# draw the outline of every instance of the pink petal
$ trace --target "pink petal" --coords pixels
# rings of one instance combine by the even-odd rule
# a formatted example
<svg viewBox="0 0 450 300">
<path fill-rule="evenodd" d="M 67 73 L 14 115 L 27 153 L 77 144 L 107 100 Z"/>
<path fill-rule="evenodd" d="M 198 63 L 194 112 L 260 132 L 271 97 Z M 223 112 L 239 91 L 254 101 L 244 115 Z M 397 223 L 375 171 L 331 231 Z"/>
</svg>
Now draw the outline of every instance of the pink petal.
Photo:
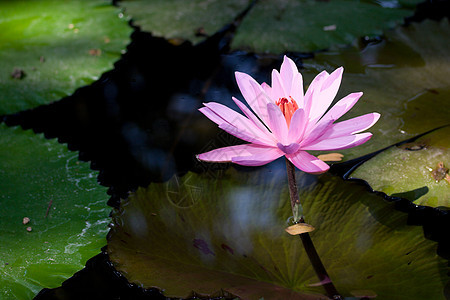
<svg viewBox="0 0 450 300">
<path fill-rule="evenodd" d="M 288 142 L 291 143 L 298 143 L 303 137 L 303 135 L 305 131 L 306 119 L 305 114 L 303 109 L 299 108 L 299 109 L 295 111 L 292 117 L 288 132 Z"/>
<path fill-rule="evenodd" d="M 272 98 L 275 102 L 276 101 L 281 98 L 285 98 L 289 97 L 285 90 L 283 82 L 280 75 L 277 70 L 274 69 L 272 72 Z"/>
<path fill-rule="evenodd" d="M 319 139 L 307 145 L 301 145 L 301 150 L 336 150 L 345 149 L 357 146 L 364 143 L 369 140 L 372 135 L 371 133 L 361 133 L 353 135 L 321 140 Z"/>
<path fill-rule="evenodd" d="M 248 103 L 253 111 L 261 118 L 263 122 L 268 122 L 268 117 L 266 109 L 267 108 L 267 104 L 272 102 L 263 89 L 252 77 L 247 74 L 239 72 L 235 73 L 237 83 L 240 90 L 247 103 Z"/>
<path fill-rule="evenodd" d="M 277 147 L 284 153 L 287 154 L 291 154 L 295 153 L 300 149 L 300 145 L 297 143 L 292 143 L 288 145 L 284 145 L 280 143 L 277 143 Z"/>
<path fill-rule="evenodd" d="M 373 126 L 377 122 L 380 117 L 380 113 L 370 113 L 365 115 L 357 117 L 344 121 L 331 125 L 326 131 L 319 139 L 331 139 L 344 136 L 346 135 L 350 135 L 361 132 Z"/>
<path fill-rule="evenodd" d="M 303 84 L 302 74 L 298 73 L 293 77 L 291 88 L 290 95 L 297 103 L 300 108 L 303 108 L 304 106 Z"/>
<path fill-rule="evenodd" d="M 206 107 L 203 107 L 198 110 L 202 113 L 212 121 L 217 124 L 219 125 L 225 122 L 220 116 L 215 113 L 210 109 Z"/>
<path fill-rule="evenodd" d="M 241 133 L 246 136 L 252 137 L 252 139 L 244 138 L 244 140 L 251 142 L 257 140 L 261 140 L 265 144 L 273 144 L 274 141 L 271 135 L 266 131 L 264 132 L 250 120 L 233 110 L 224 105 L 213 102 L 208 103 L 204 103 L 207 109 L 199 109 L 203 113 L 214 122 L 221 126 L 225 123 L 230 125 L 235 128 Z M 217 115 L 219 118 L 213 116 L 213 114 Z M 230 134 L 234 134 L 228 131 Z M 225 128 L 221 128 L 225 130 Z"/>
<path fill-rule="evenodd" d="M 267 129 L 266 125 L 261 122 L 243 103 L 234 97 L 232 97 L 232 99 L 245 115 L 263 132 L 267 134 L 269 137 L 273 137 L 273 136 L 269 130 Z M 274 142 L 277 140 L 273 139 Z"/>
<path fill-rule="evenodd" d="M 284 59 L 280 71 L 280 75 L 283 82 L 285 91 L 287 96 L 291 96 L 297 103 L 299 107 L 303 107 L 303 82 L 301 74 L 298 71 L 296 64 L 291 59 L 284 55 Z"/>
<path fill-rule="evenodd" d="M 304 97 L 304 107 L 306 115 L 309 116 L 310 111 L 312 105 L 313 95 L 315 96 L 319 94 L 323 83 L 329 75 L 326 71 L 323 71 L 317 75 L 313 80 L 309 86 Z"/>
<path fill-rule="evenodd" d="M 267 104 L 267 109 L 269 117 L 269 127 L 272 132 L 278 141 L 283 144 L 287 144 L 288 129 L 285 117 L 284 116 L 279 107 L 272 103 L 268 103 L 270 104 Z"/>
<path fill-rule="evenodd" d="M 240 165 L 249 166 L 260 166 L 271 162 L 280 157 L 284 155 L 284 152 L 277 148 L 270 148 L 266 147 L 266 148 L 257 149 L 259 148 L 247 149 L 252 155 L 246 155 L 236 156 L 232 158 L 232 162 Z"/>
<path fill-rule="evenodd" d="M 311 131 L 309 132 L 305 132 L 303 139 L 300 143 L 301 143 L 302 148 L 306 145 L 308 145 L 313 142 L 317 140 L 321 139 L 321 137 L 332 124 L 333 123 L 330 119 L 328 122 L 321 122 L 317 124 L 312 127 L 314 129 L 307 128 L 307 131 Z"/>
<path fill-rule="evenodd" d="M 262 136 L 253 135 L 252 133 L 241 129 L 227 123 L 223 123 L 219 125 L 219 128 L 238 138 L 251 143 L 268 146 L 273 146 L 274 143 L 275 142 Z"/>
<path fill-rule="evenodd" d="M 332 120 L 333 122 L 338 119 L 352 108 L 357 102 L 363 94 L 362 92 L 357 92 L 359 93 L 352 93 L 348 95 L 340 100 L 321 118 L 319 122 L 327 121 Z"/>
<path fill-rule="evenodd" d="M 310 121 L 315 123 L 318 119 L 319 120 L 332 103 L 339 89 L 341 83 L 343 71 L 342 66 L 332 73 L 324 80 L 319 93 L 315 93 L 312 99 L 310 112 L 309 117 Z"/>
<path fill-rule="evenodd" d="M 265 92 L 268 96 L 268 97 L 272 99 L 273 98 L 272 93 L 272 89 L 267 83 L 263 82 L 261 85 L 261 86 Z"/>
<path fill-rule="evenodd" d="M 359 99 L 362 95 L 362 93 L 352 93 L 343 98 L 334 105 L 316 124 L 310 123 L 306 130 L 305 135 L 309 137 L 307 141 L 312 141 L 317 138 L 318 138 L 325 128 L 333 123 L 354 106 L 354 105 Z"/>
<path fill-rule="evenodd" d="M 222 163 L 227 162 L 231 162 L 234 157 L 238 157 L 245 156 L 249 157 L 253 155 L 258 154 L 269 152 L 272 153 L 271 149 L 277 149 L 279 148 L 268 147 L 252 144 L 241 144 L 243 145 L 238 145 L 220 148 L 204 153 L 196 155 L 199 160 L 210 162 L 217 162 Z"/>
<path fill-rule="evenodd" d="M 283 62 L 280 69 L 280 74 L 281 78 L 284 83 L 285 87 L 285 90 L 288 95 L 290 95 L 292 82 L 294 77 L 298 72 L 297 66 L 295 64 L 292 60 L 285 55 L 283 59 Z"/>
<path fill-rule="evenodd" d="M 285 155 L 296 167 L 305 172 L 314 174 L 318 174 L 326 172 L 330 168 L 327 164 L 316 157 L 304 151 L 299 151 L 295 154 L 291 154 Z"/>
</svg>

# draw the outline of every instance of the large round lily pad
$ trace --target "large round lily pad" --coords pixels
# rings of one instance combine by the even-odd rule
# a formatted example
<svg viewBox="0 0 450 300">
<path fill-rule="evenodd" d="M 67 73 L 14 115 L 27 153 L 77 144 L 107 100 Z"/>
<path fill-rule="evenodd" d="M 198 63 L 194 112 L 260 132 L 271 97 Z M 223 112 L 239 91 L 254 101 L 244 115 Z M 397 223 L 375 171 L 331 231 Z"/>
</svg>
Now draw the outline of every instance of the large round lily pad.
<svg viewBox="0 0 450 300">
<path fill-rule="evenodd" d="M 350 176 L 354 178 L 365 179 L 374 190 L 381 191 L 389 195 L 400 196 L 408 199 L 419 205 L 434 206 L 432 207 L 443 206 L 450 207 L 450 176 L 447 169 L 450 165 L 450 142 L 448 137 L 450 136 L 450 127 L 447 126 L 426 135 L 411 143 L 403 144 L 397 147 L 393 147 L 377 155 L 357 168 Z"/>
<path fill-rule="evenodd" d="M 108 238 L 108 253 L 116 268 L 126 276 L 128 280 L 144 287 L 162 288 L 167 296 L 186 297 L 192 292 L 211 295 L 222 290 L 245 299 L 310 299 L 305 297 L 324 299 L 323 292 L 298 237 L 285 232 L 291 213 L 284 170 L 264 168 L 253 172 L 238 172 L 232 169 L 217 177 L 188 173 L 182 178 L 175 177 L 167 184 L 151 184 L 147 189 L 140 189 L 121 204 L 121 208 L 113 212 L 113 228 Z M 449 279 L 446 261 L 436 255 L 436 244 L 423 237 L 422 228 L 406 225 L 407 215 L 394 209 L 392 205 L 359 185 L 326 174 L 318 177 L 298 172 L 298 181 L 307 221 L 317 229 L 310 234 L 320 256 L 339 292 L 345 296 L 375 296 L 381 299 L 444 299 L 443 288 Z"/>
<path fill-rule="evenodd" d="M 0 232 L 0 299 L 30 299 L 43 288 L 57 287 L 75 272 L 83 267 L 88 259 L 99 252 L 106 242 L 105 237 L 107 231 L 109 209 L 105 206 L 106 188 L 99 186 L 96 182 L 97 172 L 91 171 L 87 163 L 79 163 L 76 153 L 71 152 L 54 140 L 47 140 L 41 135 L 36 135 L 32 132 L 0 125 L 0 200 L 1 205 Z"/>
<path fill-rule="evenodd" d="M 198 0 L 185 1 L 183 0 L 155 0 L 151 1 L 141 0 L 126 0 L 119 3 L 124 9 L 126 14 L 132 17 L 134 23 L 142 28 L 142 30 L 149 31 L 155 36 L 164 37 L 176 43 L 187 40 L 197 43 L 204 40 L 206 36 L 212 35 L 221 29 L 225 25 L 233 22 L 234 18 L 244 11 L 251 1 L 249 0 L 208 0 L 210 1 Z"/>
<path fill-rule="evenodd" d="M 338 44 L 349 44 L 359 37 L 367 35 L 382 35 L 382 30 L 403 22 L 404 17 L 413 15 L 415 5 L 421 0 L 413 0 L 397 2 L 393 5 L 389 5 L 385 2 L 381 3 L 345 0 L 331 1 L 289 0 L 285 1 L 263 0 L 255 3 L 244 17 L 232 42 L 232 48 L 261 53 L 267 52 L 274 53 L 283 53 L 288 51 L 309 52 L 329 47 Z M 195 43 L 204 40 L 204 35 L 211 35 L 227 24 L 232 22 L 252 1 L 239 0 L 227 1 L 199 1 L 164 0 L 154 1 L 132 0 L 120 2 L 126 11 L 143 30 L 149 31 L 156 35 L 171 39 L 189 40 Z"/>
<path fill-rule="evenodd" d="M 447 19 L 440 22 L 428 21 L 418 24 L 414 23 L 407 27 L 400 27 L 386 33 L 386 41 L 376 47 L 368 47 L 360 54 L 353 51 L 344 51 L 340 53 L 326 53 L 317 55 L 315 60 L 306 61 L 304 73 L 307 78 L 311 77 L 324 68 L 332 70 L 343 64 L 346 69 L 341 87 L 337 100 L 351 92 L 361 91 L 365 93 L 355 106 L 341 119 L 343 120 L 374 111 L 381 113 L 381 118 L 369 131 L 373 133 L 373 137 L 368 142 L 361 146 L 340 151 L 345 155 L 345 159 L 355 158 L 391 145 L 444 125 L 449 124 L 450 106 L 447 101 L 450 94 L 450 53 L 447 49 L 450 42 L 450 26 Z M 392 53 L 397 53 L 396 56 L 392 57 Z"/>
<path fill-rule="evenodd" d="M 72 0 L 68 1 L 50 0 L 13 0 L 15 1 L 0 1 L 0 115 L 17 112 L 57 100 L 74 92 L 76 88 L 90 83 L 99 78 L 102 73 L 112 68 L 114 63 L 119 57 L 129 40 L 129 36 L 132 30 L 125 19 L 119 16 L 119 10 L 103 0 Z"/>
</svg>

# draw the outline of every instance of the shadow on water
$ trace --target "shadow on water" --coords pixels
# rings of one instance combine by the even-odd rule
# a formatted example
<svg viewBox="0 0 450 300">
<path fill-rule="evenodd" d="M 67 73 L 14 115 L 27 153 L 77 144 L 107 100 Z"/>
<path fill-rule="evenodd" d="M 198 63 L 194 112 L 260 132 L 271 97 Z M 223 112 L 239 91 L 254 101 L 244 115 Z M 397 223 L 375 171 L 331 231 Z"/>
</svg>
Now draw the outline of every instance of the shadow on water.
<svg viewBox="0 0 450 300">
<path fill-rule="evenodd" d="M 81 88 L 72 95 L 54 103 L 12 115 L 0 117 L 9 125 L 18 125 L 44 135 L 48 138 L 57 138 L 59 142 L 68 144 L 70 150 L 79 150 L 79 159 L 91 162 L 91 168 L 99 171 L 99 183 L 109 187 L 108 193 L 111 197 L 107 204 L 118 208 L 121 198 L 126 198 L 129 192 L 153 182 L 166 181 L 175 174 L 182 175 L 188 171 L 203 172 L 227 167 L 227 165 L 212 165 L 207 167 L 195 160 L 195 154 L 218 147 L 239 142 L 233 137 L 220 131 L 197 111 L 203 100 L 212 99 L 231 103 L 231 95 L 239 95 L 233 76 L 235 70 L 249 73 L 270 74 L 270 70 L 278 67 L 280 57 L 260 57 L 242 52 L 229 53 L 228 44 L 236 26 L 230 25 L 201 44 L 194 46 L 189 43 L 174 45 L 161 38 L 157 38 L 136 29 L 127 52 L 111 71 L 102 75 L 100 79 L 90 86 Z M 34 299 L 165 299 L 158 289 L 145 290 L 128 282 L 111 264 L 107 253 L 103 250 L 101 254 L 89 259 L 85 268 L 63 283 L 61 287 L 54 289 L 43 289 Z M 393 201 L 397 209 L 408 213 L 408 224 L 423 226 L 426 237 L 438 242 L 438 255 L 450 259 L 450 239 L 447 232 L 450 227 L 450 215 L 447 211 L 415 205 L 409 201 L 407 195 L 388 196 L 383 193 L 376 192 L 389 201 Z M 408 22 L 439 17 L 448 5 L 442 1 L 433 6 L 426 1 Z M 331 172 L 345 178 L 348 172 L 377 153 L 362 158 L 333 166 Z M 312 55 L 293 54 L 297 64 L 301 65 L 301 59 Z M 268 77 L 260 78 L 256 76 L 257 81 L 268 81 Z M 413 191 L 415 196 L 425 190 Z M 365 181 L 357 180 L 369 187 Z M 260 71 L 255 73 L 255 65 Z"/>
</svg>

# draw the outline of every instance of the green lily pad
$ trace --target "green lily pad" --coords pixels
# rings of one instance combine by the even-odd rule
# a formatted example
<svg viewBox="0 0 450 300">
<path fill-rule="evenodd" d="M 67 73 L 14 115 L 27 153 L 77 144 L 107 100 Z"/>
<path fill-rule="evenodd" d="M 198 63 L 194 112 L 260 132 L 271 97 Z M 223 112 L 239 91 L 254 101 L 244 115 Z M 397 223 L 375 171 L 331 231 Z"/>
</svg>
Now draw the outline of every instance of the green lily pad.
<svg viewBox="0 0 450 300">
<path fill-rule="evenodd" d="M 357 168 L 350 176 L 354 178 L 365 179 L 374 190 L 381 191 L 389 195 L 400 196 L 408 199 L 419 205 L 425 205 L 434 207 L 443 206 L 450 207 L 450 175 L 448 175 L 448 166 L 450 166 L 450 142 L 448 138 L 450 134 L 450 127 L 444 127 L 444 128 L 434 131 L 422 137 L 411 143 L 403 144 L 397 147 L 392 147 L 380 153 Z M 443 165 L 442 169 L 438 166 L 442 161 Z"/>
<path fill-rule="evenodd" d="M 217 0 L 212 0 L 208 1 L 198 0 L 185 1 L 181 0 L 155 0 L 151 1 L 139 0 L 126 0 L 118 3 L 124 8 L 126 13 L 131 16 L 135 24 L 139 26 L 145 31 L 150 31 L 153 35 L 165 38 L 171 40 L 175 43 L 187 40 L 197 43 L 204 40 L 206 36 L 214 34 L 227 24 L 231 23 L 249 4 L 250 0 L 229 0 L 225 1 Z"/>
<path fill-rule="evenodd" d="M 89 165 L 78 161 L 77 153 L 71 152 L 54 140 L 47 140 L 41 135 L 37 135 L 19 128 L 10 128 L 0 124 L 0 201 L 2 211 L 0 221 L 0 299 L 30 299 L 44 287 L 50 288 L 59 286 L 66 279 L 82 268 L 88 259 L 99 252 L 101 247 L 105 244 L 105 235 L 108 231 L 109 209 L 105 206 L 106 188 L 99 186 L 96 182 L 97 172 L 90 170 Z M 27 224 L 24 218 L 30 219 Z"/>
<path fill-rule="evenodd" d="M 412 0 L 400 3 L 402 7 L 383 7 L 377 4 L 357 1 L 344 0 L 332 1 L 276 1 L 266 0 L 256 2 L 240 25 L 232 43 L 232 48 L 261 53 L 283 53 L 288 51 L 303 52 L 310 52 L 327 48 L 333 45 L 349 44 L 359 37 L 369 35 L 382 35 L 382 30 L 402 23 L 405 17 L 413 15 L 415 6 L 421 0 Z M 120 2 L 126 11 L 143 30 L 150 31 L 155 35 L 171 39 L 189 40 L 196 43 L 205 39 L 199 33 L 213 34 L 226 24 L 232 22 L 235 17 L 246 8 L 250 1 L 239 0 L 229 1 L 198 1 L 165 0 L 153 1 L 133 0 Z"/>
<path fill-rule="evenodd" d="M 336 45 L 352 44 L 357 37 L 381 35 L 384 29 L 390 28 L 402 23 L 405 17 L 413 15 L 414 9 L 398 8 L 386 8 L 370 2 L 342 0 L 330 1 L 313 1 L 309 0 L 299 1 L 276 1 L 267 0 L 259 1 L 244 19 L 232 43 L 233 49 L 242 49 L 253 52 L 283 53 L 288 51 L 303 52 L 310 52 L 327 48 Z M 410 1 L 416 4 L 421 1 Z"/>
<path fill-rule="evenodd" d="M 151 185 L 140 189 L 122 202 L 120 209 L 113 211 L 113 227 L 108 238 L 108 253 L 116 268 L 126 276 L 129 281 L 144 287 L 156 287 L 162 289 L 167 296 L 186 297 L 193 291 L 205 295 L 212 295 L 222 290 L 233 295 L 248 299 L 324 299 L 323 293 L 299 238 L 285 232 L 291 212 L 288 195 L 287 180 L 283 170 L 262 168 L 252 172 L 240 172 L 230 169 L 221 176 L 187 174 L 181 178 L 175 177 L 168 183 Z M 423 238 L 422 228 L 406 225 L 407 215 L 394 209 L 393 205 L 358 185 L 327 174 L 318 177 L 298 172 L 298 182 L 306 215 L 306 221 L 316 228 L 310 235 L 323 262 L 338 291 L 345 296 L 360 295 L 375 295 L 381 299 L 444 299 L 443 289 L 449 279 L 446 261 L 436 255 L 436 244 Z"/>
<path fill-rule="evenodd" d="M 394 144 L 436 128 L 449 124 L 450 107 L 447 100 L 450 95 L 450 67 L 449 69 L 450 54 L 447 49 L 450 42 L 450 26 L 448 20 L 437 22 L 428 20 L 418 24 L 414 23 L 407 27 L 400 27 L 386 33 L 387 42 L 380 46 L 381 50 L 375 51 L 370 47 L 358 55 L 351 50 L 338 53 L 318 54 L 314 61 L 306 61 L 304 73 L 308 79 L 321 70 L 325 69 L 332 70 L 342 65 L 347 69 L 344 74 L 338 99 L 352 92 L 362 91 L 364 94 L 357 104 L 341 119 L 343 120 L 374 111 L 381 113 L 381 118 L 369 131 L 373 133 L 373 137 L 362 146 L 344 150 L 339 152 L 343 153 L 345 159 L 355 158 Z M 404 58 L 391 57 L 391 53 L 402 53 Z"/>
<path fill-rule="evenodd" d="M 92 83 L 104 72 L 113 68 L 113 63 L 119 59 L 121 53 L 129 41 L 129 36 L 132 31 L 125 18 L 119 18 L 119 10 L 103 0 L 73 0 L 69 1 L 49 0 L 22 0 L 18 1 L 0 1 L 0 115 L 13 113 L 57 100 L 74 92 L 76 88 Z"/>
</svg>

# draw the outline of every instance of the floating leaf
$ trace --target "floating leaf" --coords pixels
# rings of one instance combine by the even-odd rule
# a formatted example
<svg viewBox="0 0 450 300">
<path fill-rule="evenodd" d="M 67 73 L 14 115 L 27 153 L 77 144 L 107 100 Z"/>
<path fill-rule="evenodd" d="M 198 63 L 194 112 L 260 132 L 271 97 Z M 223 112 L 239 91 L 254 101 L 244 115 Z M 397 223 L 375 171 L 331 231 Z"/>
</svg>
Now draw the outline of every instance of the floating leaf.
<svg viewBox="0 0 450 300">
<path fill-rule="evenodd" d="M 314 61 L 305 62 L 306 69 L 303 73 L 309 78 L 325 68 L 331 70 L 343 64 L 348 70 L 344 74 L 340 92 L 335 99 L 339 99 L 352 92 L 363 91 L 364 95 L 358 102 L 341 120 L 348 119 L 366 113 L 375 111 L 381 113 L 381 118 L 369 131 L 373 133 L 371 140 L 362 146 L 338 151 L 344 154 L 344 160 L 361 156 L 418 135 L 438 127 L 449 124 L 450 106 L 447 101 L 450 96 L 450 69 L 448 65 L 450 58 L 450 53 L 447 49 L 450 42 L 450 26 L 448 20 L 444 20 L 439 23 L 434 21 L 428 21 L 418 24 L 414 23 L 407 27 L 401 27 L 386 33 L 387 38 L 386 47 L 380 44 L 378 52 L 375 47 L 369 47 L 360 54 L 349 51 L 337 54 L 318 54 Z M 391 52 L 398 53 L 403 53 L 403 58 L 391 58 Z"/>
<path fill-rule="evenodd" d="M 76 153 L 70 152 L 63 146 L 52 140 L 47 140 L 41 135 L 36 135 L 29 131 L 24 131 L 19 128 L 8 128 L 4 125 L 0 125 L 0 200 L 2 212 L 0 220 L 0 294 L 2 299 L 30 299 L 44 287 L 56 287 L 75 272 L 83 267 L 87 259 L 98 253 L 105 242 L 104 237 L 107 231 L 109 209 L 105 207 L 106 189 L 96 184 L 96 172 L 91 171 L 87 164 L 79 162 Z"/>
<path fill-rule="evenodd" d="M 179 0 L 155 0 L 151 1 L 139 0 L 126 0 L 119 3 L 124 8 L 126 13 L 132 17 L 133 21 L 136 25 L 140 26 L 142 30 L 151 32 L 153 35 L 163 37 L 174 42 L 188 40 L 197 43 L 204 40 L 205 36 L 212 35 L 218 31 L 224 26 L 232 22 L 249 4 L 250 0 L 226 0 L 228 1 L 214 0 L 207 1 L 201 0 L 193 0 L 189 1 Z"/>
<path fill-rule="evenodd" d="M 190 173 L 178 179 L 180 186 L 202 191 L 198 193 L 168 193 L 173 189 L 167 184 L 151 184 L 147 189 L 140 189 L 121 204 L 121 208 L 113 212 L 113 228 L 108 238 L 108 253 L 116 268 L 126 276 L 129 281 L 145 287 L 155 287 L 163 289 L 166 296 L 186 297 L 192 292 L 211 295 L 221 290 L 246 299 L 308 299 L 306 295 L 323 299 L 321 287 L 302 246 L 300 239 L 285 232 L 291 212 L 286 177 L 283 170 L 261 168 L 253 172 L 240 172 L 230 169 L 223 176 L 215 177 Z M 424 239 L 421 227 L 406 226 L 407 215 L 394 209 L 392 203 L 385 202 L 383 198 L 369 192 L 362 186 L 325 174 L 318 177 L 298 172 L 299 184 L 307 222 L 317 228 L 310 234 L 331 278 L 339 291 L 346 296 L 370 292 L 381 299 L 444 299 L 443 289 L 448 280 L 446 261 L 437 256 L 435 243 Z M 190 205 L 174 205 L 174 197 L 182 198 L 186 196 L 190 199 L 179 201 Z"/>
<path fill-rule="evenodd" d="M 310 52 L 327 48 L 334 45 L 340 45 L 351 44 L 356 38 L 368 35 L 382 35 L 382 30 L 403 23 L 404 18 L 414 13 L 413 9 L 393 8 L 385 8 L 377 4 L 360 1 L 339 0 L 329 1 L 312 1 L 308 0 L 298 1 L 283 1 L 263 0 L 258 2 L 244 19 L 232 43 L 233 49 L 243 49 L 253 52 L 283 53 L 288 51 L 303 52 Z"/>
<path fill-rule="evenodd" d="M 394 7 L 384 7 L 378 3 L 371 3 L 345 0 L 327 1 L 314 1 L 306 0 L 300 1 L 288 0 L 284 1 L 262 0 L 256 2 L 244 17 L 232 42 L 232 48 L 261 53 L 267 52 L 274 53 L 283 53 L 288 51 L 309 52 L 330 47 L 337 44 L 349 44 L 359 37 L 369 35 L 382 35 L 382 30 L 403 22 L 404 17 L 413 15 L 415 5 L 421 0 L 412 0 L 400 5 L 409 4 L 402 7 L 397 3 Z M 211 35 L 227 24 L 232 22 L 248 5 L 250 1 L 239 0 L 227 1 L 199 1 L 165 0 L 153 1 L 134 0 L 120 2 L 126 11 L 143 30 L 149 31 L 156 35 L 171 39 L 189 40 L 195 43 L 204 40 L 204 34 Z"/>
<path fill-rule="evenodd" d="M 448 138 L 450 135 L 450 127 L 444 127 L 444 128 L 434 131 L 422 137 L 411 143 L 403 144 L 397 147 L 392 147 L 387 150 L 380 153 L 357 168 L 350 176 L 354 178 L 365 179 L 374 190 L 381 191 L 389 195 L 398 196 L 409 199 L 415 203 L 421 205 L 434 206 L 432 207 L 443 206 L 450 207 L 450 182 L 446 180 L 446 166 L 450 166 L 450 142 Z M 442 170 L 438 171 L 438 166 L 441 162 L 444 165 Z"/>
<path fill-rule="evenodd" d="M 124 18 L 119 18 L 119 10 L 103 0 L 73 0 L 69 1 L 49 0 L 24 0 L 20 1 L 0 1 L 0 115 L 17 112 L 57 100 L 74 92 L 76 88 L 90 83 L 97 79 L 102 73 L 113 67 L 113 62 L 117 60 L 128 42 L 131 29 Z"/>
</svg>

